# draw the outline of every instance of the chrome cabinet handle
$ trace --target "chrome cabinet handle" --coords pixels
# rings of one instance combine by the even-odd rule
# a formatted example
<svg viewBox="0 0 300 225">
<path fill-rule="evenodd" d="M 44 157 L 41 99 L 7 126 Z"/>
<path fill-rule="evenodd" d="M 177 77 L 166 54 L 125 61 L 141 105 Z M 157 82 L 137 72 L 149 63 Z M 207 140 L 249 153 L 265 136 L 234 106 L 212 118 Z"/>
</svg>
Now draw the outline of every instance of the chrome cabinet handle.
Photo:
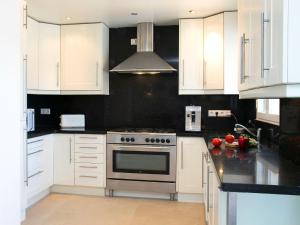
<svg viewBox="0 0 300 225">
<path fill-rule="evenodd" d="M 28 156 L 35 155 L 35 154 L 45 151 L 42 149 L 39 150 L 32 153 L 27 154 Z"/>
<path fill-rule="evenodd" d="M 43 140 L 44 139 L 40 139 L 35 141 L 29 142 L 27 143 L 29 144 L 34 144 L 32 143 L 42 142 Z"/>
<path fill-rule="evenodd" d="M 210 209 L 209 205 L 210 205 L 209 201 L 210 201 L 209 197 L 210 191 L 209 176 L 209 171 L 210 169 L 208 165 L 207 170 L 207 213 L 209 213 L 209 207 Z"/>
<path fill-rule="evenodd" d="M 99 157 L 86 156 L 81 156 L 78 158 L 87 159 L 97 159 Z"/>
<path fill-rule="evenodd" d="M 60 65 L 58 62 L 56 66 L 57 68 L 57 87 L 59 87 L 59 82 L 60 84 L 59 80 L 60 82 Z"/>
<path fill-rule="evenodd" d="M 71 165 L 72 162 L 72 139 L 70 136 L 69 141 L 69 152 L 70 156 L 69 161 Z"/>
<path fill-rule="evenodd" d="M 203 83 L 205 89 L 206 83 L 206 61 L 204 61 L 203 67 L 204 65 L 203 72 Z"/>
<path fill-rule="evenodd" d="M 99 68 L 99 64 L 97 60 L 96 65 L 96 84 L 97 88 L 99 84 L 99 79 L 98 75 L 100 74 L 98 72 Z"/>
<path fill-rule="evenodd" d="M 97 176 L 87 176 L 83 175 L 79 177 L 82 178 L 90 178 L 97 179 Z"/>
<path fill-rule="evenodd" d="M 87 137 L 82 136 L 78 138 L 82 139 L 97 139 L 97 137 L 88 137 Z"/>
<path fill-rule="evenodd" d="M 29 179 L 38 175 L 44 172 L 42 171 L 40 171 L 28 177 L 28 179 Z"/>
<path fill-rule="evenodd" d="M 23 25 L 27 30 L 28 26 L 28 8 L 27 3 L 23 8 Z"/>
<path fill-rule="evenodd" d="M 184 88 L 185 84 L 185 62 L 183 58 L 182 63 L 182 75 L 183 73 L 182 80 L 182 85 Z"/>
<path fill-rule="evenodd" d="M 95 166 L 79 166 L 80 168 L 93 169 L 97 169 L 99 167 Z"/>
<path fill-rule="evenodd" d="M 206 154 L 202 153 L 202 188 L 204 188 L 204 159 L 205 155 Z"/>
<path fill-rule="evenodd" d="M 246 55 L 245 45 L 249 43 L 249 39 L 247 39 L 245 34 L 245 32 L 241 38 L 241 83 L 244 83 L 247 77 L 248 78 L 249 76 L 245 74 L 245 53 Z"/>
<path fill-rule="evenodd" d="M 183 141 L 181 141 L 181 169 L 185 168 L 184 167 L 184 158 L 183 160 L 184 155 L 183 150 L 184 152 Z"/>
<path fill-rule="evenodd" d="M 81 149 L 97 149 L 97 147 L 78 147 Z"/>
<path fill-rule="evenodd" d="M 269 71 L 270 69 L 271 68 L 266 68 L 265 65 L 265 23 L 269 23 L 271 21 L 267 19 L 265 19 L 265 13 L 262 13 L 261 16 L 261 78 L 264 78 L 264 73 L 265 71 Z"/>
</svg>

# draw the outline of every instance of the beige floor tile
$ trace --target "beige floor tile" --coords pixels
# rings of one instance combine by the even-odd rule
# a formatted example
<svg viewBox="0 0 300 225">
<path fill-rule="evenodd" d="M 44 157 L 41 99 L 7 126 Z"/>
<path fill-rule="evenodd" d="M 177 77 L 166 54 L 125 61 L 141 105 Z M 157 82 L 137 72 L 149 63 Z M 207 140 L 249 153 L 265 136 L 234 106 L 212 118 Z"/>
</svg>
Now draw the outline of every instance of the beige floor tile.
<svg viewBox="0 0 300 225">
<path fill-rule="evenodd" d="M 202 204 L 182 203 L 159 200 L 152 200 L 125 198 L 90 197 L 73 195 L 52 194 L 28 210 L 26 221 L 21 225 L 205 225 L 204 218 L 204 207 Z"/>
</svg>

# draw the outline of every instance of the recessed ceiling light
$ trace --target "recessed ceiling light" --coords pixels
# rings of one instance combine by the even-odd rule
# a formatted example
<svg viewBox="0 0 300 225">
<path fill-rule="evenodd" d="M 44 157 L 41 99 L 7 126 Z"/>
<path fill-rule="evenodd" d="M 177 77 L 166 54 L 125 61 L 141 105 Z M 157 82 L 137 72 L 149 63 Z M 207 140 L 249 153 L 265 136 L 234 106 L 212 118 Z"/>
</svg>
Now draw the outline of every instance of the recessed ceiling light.
<svg viewBox="0 0 300 225">
<path fill-rule="evenodd" d="M 196 11 L 192 10 L 187 11 L 191 14 L 192 14 Z"/>
<path fill-rule="evenodd" d="M 72 18 L 68 16 L 67 15 L 66 20 L 71 20 Z"/>
<path fill-rule="evenodd" d="M 136 12 L 132 12 L 131 15 L 133 16 L 137 16 L 139 14 Z"/>
</svg>

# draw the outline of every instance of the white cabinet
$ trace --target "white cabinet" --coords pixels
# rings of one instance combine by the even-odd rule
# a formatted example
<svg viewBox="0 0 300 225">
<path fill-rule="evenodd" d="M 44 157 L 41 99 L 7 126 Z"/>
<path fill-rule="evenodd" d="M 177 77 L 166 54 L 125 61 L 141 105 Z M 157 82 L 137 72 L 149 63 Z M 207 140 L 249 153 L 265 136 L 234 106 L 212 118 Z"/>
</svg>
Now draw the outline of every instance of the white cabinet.
<svg viewBox="0 0 300 225">
<path fill-rule="evenodd" d="M 36 196 L 40 193 L 46 190 L 53 185 L 53 152 L 52 139 L 52 135 L 49 135 L 40 137 L 29 139 L 27 143 L 26 164 L 27 190 L 27 195 L 26 193 L 27 201 L 27 206 L 31 205 L 31 199 Z"/>
<path fill-rule="evenodd" d="M 296 97 L 300 97 L 300 82 L 299 69 L 296 52 L 300 47 L 299 41 L 300 35 L 298 27 L 300 3 L 296 0 L 257 0 L 253 1 L 247 0 L 238 0 L 239 27 L 239 34 L 241 38 L 240 69 L 240 98 L 273 98 Z"/>
<path fill-rule="evenodd" d="M 38 61 L 38 72 L 39 76 L 38 83 L 38 89 L 45 91 L 60 91 L 60 26 L 51 24 L 39 23 L 39 46 L 38 50 L 39 54 Z"/>
<path fill-rule="evenodd" d="M 202 19 L 181 19 L 180 22 L 179 70 L 179 95 L 222 94 L 238 94 L 238 83 L 237 79 L 238 75 L 238 67 L 236 63 L 238 57 L 237 40 L 238 36 L 237 29 L 237 12 L 227 12 Z"/>
<path fill-rule="evenodd" d="M 204 81 L 204 89 L 213 90 L 223 90 L 224 88 L 224 40 L 224 14 L 217 14 L 219 15 L 212 16 L 204 19 L 204 73 L 203 77 Z"/>
<path fill-rule="evenodd" d="M 203 138 L 185 137 L 179 137 L 177 140 L 177 192 L 182 193 L 195 194 L 199 194 L 203 193 L 203 174 L 202 165 L 203 159 L 203 149 L 202 149 L 205 145 Z"/>
<path fill-rule="evenodd" d="M 56 134 L 54 140 L 54 184 L 57 185 L 74 185 L 74 135 L 68 134 Z"/>
<path fill-rule="evenodd" d="M 203 27 L 203 19 L 180 19 L 180 34 L 179 57 L 179 94 L 183 95 L 186 94 L 199 94 L 203 89 Z"/>
<path fill-rule="evenodd" d="M 28 17 L 27 20 L 26 44 L 27 64 L 27 89 L 32 90 L 37 90 L 38 88 L 39 77 L 38 76 L 38 45 L 39 23 L 36 21 Z"/>
<path fill-rule="evenodd" d="M 89 91 L 100 94 L 108 94 L 109 71 L 108 70 L 109 38 L 109 30 L 103 23 L 98 24 L 65 25 L 61 26 L 61 90 L 66 94 L 78 91 Z"/>
<path fill-rule="evenodd" d="M 96 187 L 100 187 L 104 188 L 106 185 L 106 139 L 105 135 L 90 135 L 76 134 L 75 137 L 75 185 L 80 186 Z"/>
</svg>

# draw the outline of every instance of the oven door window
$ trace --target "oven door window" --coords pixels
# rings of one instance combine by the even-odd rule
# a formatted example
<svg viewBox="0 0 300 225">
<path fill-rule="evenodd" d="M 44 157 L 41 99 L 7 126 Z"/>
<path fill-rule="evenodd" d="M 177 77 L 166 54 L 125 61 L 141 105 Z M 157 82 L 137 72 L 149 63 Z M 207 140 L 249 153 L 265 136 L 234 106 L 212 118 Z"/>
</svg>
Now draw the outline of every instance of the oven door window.
<svg viewBox="0 0 300 225">
<path fill-rule="evenodd" d="M 170 171 L 169 170 L 169 166 L 170 156 L 169 152 L 154 152 L 120 151 L 113 151 L 113 172 L 129 173 L 152 174 L 158 174 L 169 175 Z"/>
</svg>

